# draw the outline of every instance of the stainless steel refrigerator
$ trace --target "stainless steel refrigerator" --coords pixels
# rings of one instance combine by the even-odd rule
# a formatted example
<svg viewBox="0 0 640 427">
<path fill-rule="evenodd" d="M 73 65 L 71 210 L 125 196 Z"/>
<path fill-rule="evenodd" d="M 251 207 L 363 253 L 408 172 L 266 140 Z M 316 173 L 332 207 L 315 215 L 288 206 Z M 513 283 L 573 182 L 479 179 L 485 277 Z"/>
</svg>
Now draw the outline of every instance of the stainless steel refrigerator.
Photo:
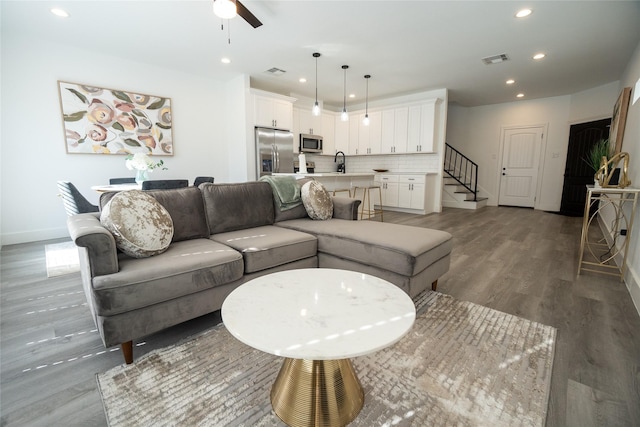
<svg viewBox="0 0 640 427">
<path fill-rule="evenodd" d="M 291 132 L 283 130 L 255 127 L 255 135 L 257 150 L 257 164 L 258 178 L 275 173 L 294 173 L 294 159 L 293 146 L 294 138 Z"/>
</svg>

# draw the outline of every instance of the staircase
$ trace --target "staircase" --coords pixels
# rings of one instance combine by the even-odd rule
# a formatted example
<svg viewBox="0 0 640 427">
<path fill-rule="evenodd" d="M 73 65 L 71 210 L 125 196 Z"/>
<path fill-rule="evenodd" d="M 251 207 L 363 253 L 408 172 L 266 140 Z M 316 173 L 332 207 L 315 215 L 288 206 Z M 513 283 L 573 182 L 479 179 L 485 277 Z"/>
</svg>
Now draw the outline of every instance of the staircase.
<svg viewBox="0 0 640 427">
<path fill-rule="evenodd" d="M 479 209 L 487 205 L 487 198 L 478 197 L 478 165 L 445 142 L 444 171 L 444 188 L 442 200 L 442 205 L 445 207 L 468 209 Z"/>
</svg>

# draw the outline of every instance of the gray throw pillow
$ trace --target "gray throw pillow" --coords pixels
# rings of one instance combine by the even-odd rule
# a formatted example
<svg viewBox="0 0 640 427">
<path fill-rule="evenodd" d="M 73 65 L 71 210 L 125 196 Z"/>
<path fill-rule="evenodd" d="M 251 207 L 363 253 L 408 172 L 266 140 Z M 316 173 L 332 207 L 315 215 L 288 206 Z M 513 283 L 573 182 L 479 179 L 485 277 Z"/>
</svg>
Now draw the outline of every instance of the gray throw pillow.
<svg viewBox="0 0 640 427">
<path fill-rule="evenodd" d="M 333 214 L 333 201 L 331 196 L 322 184 L 316 181 L 311 181 L 304 184 L 301 189 L 301 197 L 305 208 L 310 218 L 317 220 L 326 220 L 332 218 Z"/>
</svg>

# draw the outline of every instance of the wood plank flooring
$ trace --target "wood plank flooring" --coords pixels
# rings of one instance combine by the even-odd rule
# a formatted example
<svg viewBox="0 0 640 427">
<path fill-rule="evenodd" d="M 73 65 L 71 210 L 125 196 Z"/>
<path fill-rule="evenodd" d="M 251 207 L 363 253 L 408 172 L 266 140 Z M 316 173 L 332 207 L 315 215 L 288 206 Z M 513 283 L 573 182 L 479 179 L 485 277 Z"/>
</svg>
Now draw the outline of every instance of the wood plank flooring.
<svg viewBox="0 0 640 427">
<path fill-rule="evenodd" d="M 547 426 L 640 426 L 640 319 L 624 284 L 613 278 L 592 273 L 576 276 L 581 224 L 582 219 L 525 209 L 502 207 L 488 207 L 477 211 L 446 209 L 442 213 L 425 216 L 385 212 L 385 221 L 449 231 L 454 237 L 451 269 L 438 281 L 438 291 L 469 301 L 556 327 L 558 332 L 547 421 Z M 122 363 L 120 348 L 105 349 L 93 325 L 81 288 L 79 273 L 51 278 L 46 277 L 44 245 L 61 241 L 55 240 L 2 247 L 0 254 L 1 282 L 0 291 L 0 426 L 104 426 L 106 422 L 94 375 Z M 185 339 L 220 322 L 219 313 L 212 313 L 149 337 L 134 349 L 135 357 Z"/>
</svg>

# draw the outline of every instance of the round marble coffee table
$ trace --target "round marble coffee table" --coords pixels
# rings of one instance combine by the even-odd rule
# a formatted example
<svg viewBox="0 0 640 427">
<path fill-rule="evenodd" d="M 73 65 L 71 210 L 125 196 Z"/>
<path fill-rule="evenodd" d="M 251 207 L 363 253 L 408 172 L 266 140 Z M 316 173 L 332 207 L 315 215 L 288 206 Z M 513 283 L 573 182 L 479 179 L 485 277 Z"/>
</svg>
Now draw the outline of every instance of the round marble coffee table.
<svg viewBox="0 0 640 427">
<path fill-rule="evenodd" d="M 344 270 L 314 268 L 278 272 L 254 279 L 240 286 L 227 297 L 222 306 L 222 319 L 229 332 L 242 342 L 256 349 L 286 358 L 271 391 L 271 403 L 276 414 L 289 426 L 343 426 L 352 421 L 360 411 L 364 403 L 364 393 L 349 359 L 377 351 L 398 342 L 411 328 L 416 316 L 414 303 L 408 295 L 395 285 L 374 276 Z"/>
</svg>

